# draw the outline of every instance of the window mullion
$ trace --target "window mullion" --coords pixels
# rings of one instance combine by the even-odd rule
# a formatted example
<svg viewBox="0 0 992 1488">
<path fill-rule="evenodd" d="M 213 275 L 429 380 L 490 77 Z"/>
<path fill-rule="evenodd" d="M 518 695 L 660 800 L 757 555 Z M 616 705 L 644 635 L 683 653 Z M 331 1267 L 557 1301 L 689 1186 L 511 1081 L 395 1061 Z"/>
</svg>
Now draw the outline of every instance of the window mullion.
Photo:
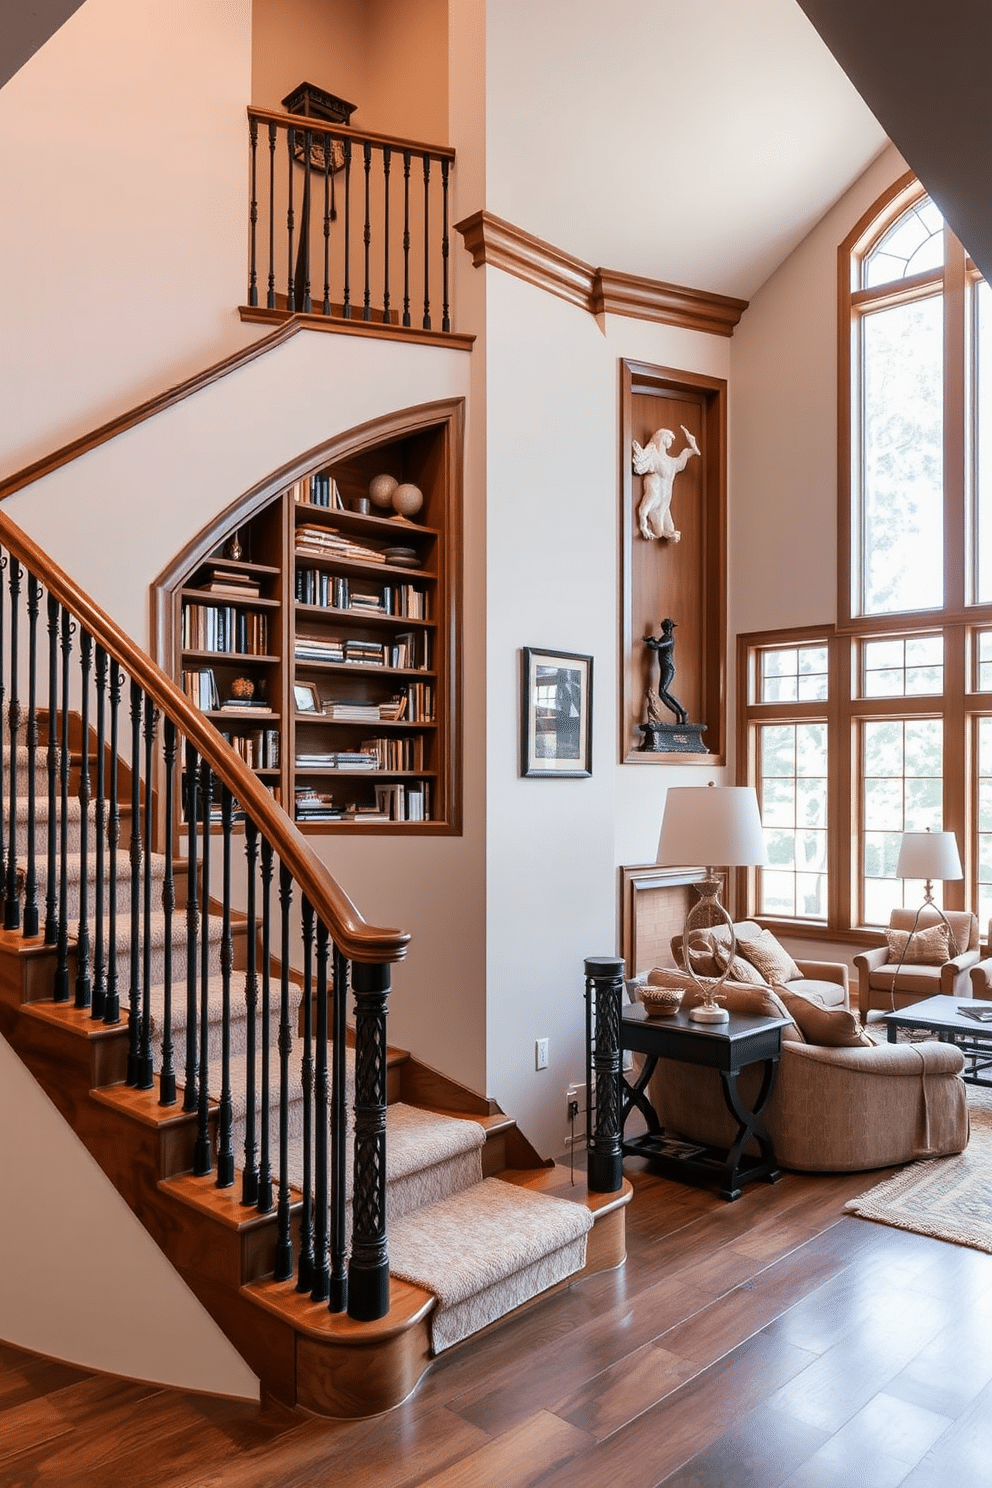
<svg viewBox="0 0 992 1488">
<path fill-rule="evenodd" d="M 966 407 L 967 395 L 966 336 L 967 269 L 964 248 L 945 226 L 943 465 L 945 541 L 944 546 L 944 609 L 961 612 L 965 604 L 974 600 L 974 573 L 967 507 L 970 493 L 966 467 L 968 445 Z"/>
</svg>

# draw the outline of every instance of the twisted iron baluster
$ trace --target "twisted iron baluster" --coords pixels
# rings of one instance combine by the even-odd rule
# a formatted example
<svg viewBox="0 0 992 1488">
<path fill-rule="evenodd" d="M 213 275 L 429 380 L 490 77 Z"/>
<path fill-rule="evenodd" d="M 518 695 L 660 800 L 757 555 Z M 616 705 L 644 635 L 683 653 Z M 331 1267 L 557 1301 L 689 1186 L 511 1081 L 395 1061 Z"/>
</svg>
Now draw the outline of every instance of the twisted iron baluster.
<svg viewBox="0 0 992 1488">
<path fill-rule="evenodd" d="M 383 322 L 388 325 L 390 318 L 389 259 L 390 236 L 389 231 L 389 195 L 391 152 L 390 147 L 384 146 L 382 150 L 383 160 L 384 190 L 383 256 L 384 281 L 383 286 Z"/>
<path fill-rule="evenodd" d="M 287 308 L 291 313 L 296 311 L 294 268 L 294 229 L 295 225 L 294 202 L 294 184 L 293 159 L 296 131 L 289 127 L 287 135 L 288 185 L 287 226 L 288 240 L 287 281 Z"/>
<path fill-rule="evenodd" d="M 36 833 L 36 779 L 38 735 L 37 696 L 37 624 L 39 615 L 41 587 L 35 576 L 29 572 L 28 579 L 29 655 L 27 736 L 28 813 L 23 935 L 27 938 L 36 937 L 39 931 L 39 912 L 37 896 Z"/>
<path fill-rule="evenodd" d="M 276 123 L 270 122 L 268 126 L 269 156 L 269 214 L 268 251 L 267 308 L 276 309 L 275 276 L 274 222 L 275 212 L 274 189 L 276 134 Z"/>
<path fill-rule="evenodd" d="M 332 1060 L 331 1115 L 330 1122 L 331 1144 L 331 1242 L 329 1294 L 329 1311 L 339 1313 L 348 1309 L 348 1288 L 346 1222 L 346 1155 L 347 1131 L 346 1054 L 346 1028 L 348 977 L 348 961 L 335 945 L 333 955 Z"/>
<path fill-rule="evenodd" d="M 449 197 L 448 193 L 449 183 L 450 161 L 446 158 L 441 161 L 442 187 L 442 330 L 448 332 L 451 328 L 449 308 L 449 234 L 448 223 Z"/>
<path fill-rule="evenodd" d="M 257 169 L 257 141 L 258 135 L 257 120 L 252 116 L 249 120 L 250 146 L 250 256 L 248 299 L 249 306 L 256 307 L 258 302 L 256 259 L 256 242 L 258 214 L 256 175 Z"/>
<path fill-rule="evenodd" d="M 187 838 L 187 893 L 186 916 L 187 921 L 186 970 L 187 991 L 186 1023 L 185 1082 L 183 1109 L 186 1113 L 198 1110 L 197 1045 L 197 1017 L 196 978 L 199 920 L 198 897 L 198 801 L 199 762 L 194 746 L 187 740 L 185 746 L 185 779 Z"/>
<path fill-rule="evenodd" d="M 152 947 L 151 924 L 152 904 L 153 834 L 154 830 L 152 776 L 153 752 L 158 713 L 149 694 L 144 698 L 144 818 L 142 919 L 143 917 L 141 1007 L 138 1064 L 138 1089 L 151 1089 L 154 1084 L 153 1056 L 151 1041 L 151 968 Z"/>
<path fill-rule="evenodd" d="M 431 329 L 429 272 L 430 270 L 429 235 L 429 195 L 431 162 L 429 156 L 425 154 L 423 158 L 424 200 L 424 312 L 422 324 L 424 329 Z"/>
<path fill-rule="evenodd" d="M 59 603 L 50 592 L 47 597 L 49 648 L 49 695 L 47 752 L 48 798 L 45 941 L 45 945 L 56 945 L 58 938 L 57 895 L 57 841 L 58 819 L 57 795 L 58 751 L 58 657 Z"/>
<path fill-rule="evenodd" d="M 260 1138 L 258 1210 L 262 1213 L 270 1212 L 273 1206 L 273 1192 L 270 1153 L 270 1026 L 271 1010 L 270 935 L 270 895 L 273 872 L 273 848 L 263 837 L 261 853 L 262 899 L 262 989 Z"/>
<path fill-rule="evenodd" d="M 58 932 L 56 965 L 54 981 L 53 1000 L 57 1002 L 69 1001 L 67 886 L 69 770 L 70 760 L 69 737 L 69 675 L 71 648 L 71 637 L 75 629 L 67 609 L 61 608 L 60 640 L 62 661 L 61 692 L 61 742 L 59 766 L 60 792 L 60 812 L 58 886 Z"/>
<path fill-rule="evenodd" d="M 104 920 L 106 899 L 105 868 L 105 835 L 107 826 L 105 739 L 105 717 L 108 668 L 108 654 L 102 647 L 97 644 L 95 654 L 96 721 L 96 793 L 94 823 L 95 847 L 95 935 L 91 1016 L 95 1020 L 103 1020 L 106 1010 L 106 965 Z"/>
<path fill-rule="evenodd" d="M 18 692 L 19 664 L 19 602 L 21 590 L 21 564 L 11 555 L 8 572 L 10 599 L 10 695 L 8 707 L 9 745 L 9 837 L 4 905 L 4 928 L 10 930 L 20 928 L 20 909 L 17 878 L 17 754 L 21 716 Z"/>
<path fill-rule="evenodd" d="M 81 729 L 80 767 L 78 791 L 80 806 L 79 869 L 79 917 L 77 935 L 77 960 L 75 990 L 75 1006 L 80 1009 L 90 1008 L 91 1002 L 89 911 L 88 906 L 89 808 L 91 797 L 89 759 L 89 728 L 90 680 L 93 640 L 85 629 L 80 631 Z"/>
<path fill-rule="evenodd" d="M 233 812 L 232 793 L 224 783 L 221 800 L 222 849 L 222 923 L 220 953 L 222 978 L 221 1078 L 218 1119 L 217 1188 L 233 1186 L 235 1169 L 232 1133 L 233 1119 L 231 1085 L 231 982 L 233 963 L 233 947 L 231 927 L 231 841 Z"/>
<path fill-rule="evenodd" d="M 364 177 L 364 227 L 363 232 L 364 254 L 364 286 L 362 320 L 367 321 L 371 320 L 370 253 L 371 238 L 370 199 L 371 144 L 366 141 L 363 145 Z"/>
<path fill-rule="evenodd" d="M 324 134 L 323 139 L 324 165 L 323 178 L 324 197 L 323 220 L 323 297 L 322 310 L 324 315 L 330 315 L 331 311 L 329 269 L 330 243 L 330 226 L 332 218 L 332 209 L 330 199 L 330 162 L 333 145 L 330 134 Z"/>
<path fill-rule="evenodd" d="M 297 268 L 302 268 L 302 286 L 301 307 L 304 313 L 310 313 L 312 309 L 311 290 L 310 260 L 311 169 L 310 164 L 313 136 L 312 130 L 307 129 L 303 131 L 304 145 L 304 167 L 303 200 L 301 210 L 300 239 L 299 248 L 300 263 Z"/>
<path fill-rule="evenodd" d="M 314 1207 L 315 1215 L 311 1288 L 311 1300 L 320 1302 L 327 1301 L 329 1294 L 328 1218 L 328 992 L 327 977 L 328 953 L 328 931 L 318 920 L 316 938 L 316 1061 L 314 1107 L 315 1150 L 314 1155 Z"/>
<path fill-rule="evenodd" d="M 163 972 L 164 986 L 162 1060 L 160 1075 L 160 1105 L 174 1105 L 177 1097 L 174 1063 L 172 997 L 172 942 L 175 901 L 174 868 L 174 786 L 176 755 L 176 726 L 167 716 L 163 723 L 163 755 L 165 771 L 165 858 L 162 897 L 164 920 L 164 957 Z"/>
<path fill-rule="evenodd" d="M 253 821 L 246 817 L 245 828 L 245 846 L 247 863 L 246 934 L 246 961 L 245 994 L 247 1022 L 246 1039 L 246 1084 L 245 1155 L 242 1185 L 242 1204 L 257 1205 L 259 1182 L 256 1134 L 256 1036 L 258 1006 L 256 890 L 258 857 L 258 829 Z"/>
<path fill-rule="evenodd" d="M 343 262 L 343 293 L 342 314 L 343 318 L 351 318 L 350 274 L 350 254 L 351 236 L 350 231 L 351 197 L 350 187 L 351 173 L 351 139 L 345 139 L 343 143 L 344 155 L 344 182 L 345 206 L 343 244 L 344 255 Z"/>
<path fill-rule="evenodd" d="M 117 1024 L 120 1020 L 117 926 L 118 848 L 120 836 L 118 753 L 119 708 L 124 677 L 119 664 L 113 659 L 110 666 L 110 767 L 108 839 L 108 876 L 109 880 L 108 907 L 107 987 L 104 1020 L 105 1024 Z"/>
<path fill-rule="evenodd" d="M 142 847 L 141 837 L 140 781 L 141 777 L 141 688 L 133 678 L 130 684 L 130 712 L 132 728 L 131 767 L 131 830 L 129 856 L 130 864 L 130 923 L 128 1017 L 129 1046 L 126 1083 L 130 1086 L 139 1085 L 140 1001 L 140 983 L 141 967 L 140 948 L 141 864 Z"/>
<path fill-rule="evenodd" d="M 303 1180 L 300 1231 L 300 1254 L 297 1272 L 297 1291 L 308 1292 L 312 1289 L 314 1267 L 312 1142 L 313 1138 L 313 1087 L 314 1075 L 312 1018 L 313 1004 L 313 953 L 314 915 L 312 907 L 304 896 L 301 908 L 303 939 L 303 1014 L 301 1076 L 303 1099 Z"/>
<path fill-rule="evenodd" d="M 210 832 L 212 812 L 212 773 L 208 760 L 201 759 L 202 842 L 201 891 L 201 914 L 202 918 L 200 992 L 199 1067 L 198 1131 L 194 1151 L 194 1175 L 203 1177 L 212 1171 L 212 1157 L 209 1132 L 209 1009 L 210 955 L 209 938 L 210 890 Z"/>
<path fill-rule="evenodd" d="M 404 223 L 402 240 L 403 256 L 403 306 L 402 323 L 404 327 L 411 327 L 410 306 L 410 248 L 411 244 L 410 223 L 410 189 L 411 151 L 405 148 L 403 156 L 404 198 Z"/>
<path fill-rule="evenodd" d="M 290 1192 L 288 1165 L 289 1079 L 292 1044 L 289 997 L 290 934 L 289 913 L 292 901 L 292 876 L 288 868 L 281 862 L 279 885 L 281 917 L 280 1017 L 278 1045 L 280 1060 L 279 1087 L 279 1188 L 277 1210 L 277 1238 L 274 1274 L 275 1281 L 289 1280 L 293 1272 L 293 1252 L 290 1234 Z"/>
</svg>

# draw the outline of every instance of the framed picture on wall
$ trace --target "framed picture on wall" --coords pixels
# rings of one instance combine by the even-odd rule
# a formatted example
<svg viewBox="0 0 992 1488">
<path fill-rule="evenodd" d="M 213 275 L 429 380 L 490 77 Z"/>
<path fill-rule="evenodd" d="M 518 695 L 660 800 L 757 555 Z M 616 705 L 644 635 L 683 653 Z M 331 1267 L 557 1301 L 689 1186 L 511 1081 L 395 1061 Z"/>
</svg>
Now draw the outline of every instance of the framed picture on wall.
<svg viewBox="0 0 992 1488">
<path fill-rule="evenodd" d="M 523 776 L 546 777 L 586 777 L 592 774 L 592 656 L 523 647 L 522 652 L 521 770 Z"/>
</svg>

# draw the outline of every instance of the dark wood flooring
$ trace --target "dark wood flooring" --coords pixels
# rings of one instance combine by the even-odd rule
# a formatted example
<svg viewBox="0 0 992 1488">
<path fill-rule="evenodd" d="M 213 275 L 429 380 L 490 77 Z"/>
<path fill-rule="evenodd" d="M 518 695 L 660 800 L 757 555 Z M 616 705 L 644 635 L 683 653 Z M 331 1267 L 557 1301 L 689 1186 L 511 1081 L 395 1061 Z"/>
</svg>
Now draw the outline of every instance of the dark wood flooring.
<svg viewBox="0 0 992 1488">
<path fill-rule="evenodd" d="M 853 1488 L 929 1488 L 992 1483 L 992 1256 L 843 1215 L 843 1202 L 885 1176 L 785 1177 L 777 1186 L 752 1186 L 736 1204 L 656 1177 L 629 1161 L 636 1194 L 628 1213 L 628 1259 L 623 1269 L 589 1279 L 442 1356 L 408 1402 L 383 1418 L 342 1423 L 108 1378 L 0 1346 L 0 1486 L 57 1485 L 61 1488 L 301 1488 L 305 1485 L 455 1488 L 654 1488 Z"/>
</svg>

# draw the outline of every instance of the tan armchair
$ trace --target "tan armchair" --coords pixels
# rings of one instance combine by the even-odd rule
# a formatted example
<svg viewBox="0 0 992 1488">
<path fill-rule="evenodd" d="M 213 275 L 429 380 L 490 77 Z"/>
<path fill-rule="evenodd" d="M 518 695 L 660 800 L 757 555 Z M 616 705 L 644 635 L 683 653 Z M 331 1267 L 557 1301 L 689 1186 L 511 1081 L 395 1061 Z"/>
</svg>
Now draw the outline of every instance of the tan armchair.
<svg viewBox="0 0 992 1488">
<path fill-rule="evenodd" d="M 888 947 L 884 945 L 858 954 L 853 958 L 858 974 L 858 1008 L 863 1022 L 871 1010 L 891 1011 L 936 995 L 970 998 L 972 994 L 971 969 L 980 959 L 979 923 L 976 916 L 968 912 L 951 910 L 945 913 L 955 942 L 956 954 L 941 965 L 923 965 L 906 962 L 900 970 L 898 956 L 890 962 Z M 904 931 L 913 929 L 916 913 L 914 909 L 896 908 L 891 911 L 889 928 Z M 923 929 L 940 922 L 940 917 L 933 909 L 923 909 L 916 929 Z"/>
</svg>

